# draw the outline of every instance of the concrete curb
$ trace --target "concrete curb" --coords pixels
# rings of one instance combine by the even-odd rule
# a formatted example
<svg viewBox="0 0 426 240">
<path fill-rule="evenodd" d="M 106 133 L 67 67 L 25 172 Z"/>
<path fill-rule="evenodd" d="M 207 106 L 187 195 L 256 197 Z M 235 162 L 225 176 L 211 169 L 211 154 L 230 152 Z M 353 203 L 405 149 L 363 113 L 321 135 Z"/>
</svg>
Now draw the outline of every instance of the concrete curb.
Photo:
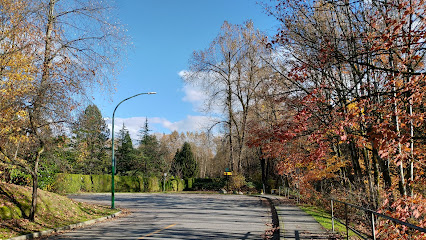
<svg viewBox="0 0 426 240">
<path fill-rule="evenodd" d="M 280 232 L 280 220 L 274 203 L 272 198 L 270 196 L 266 195 L 256 195 L 260 198 L 266 199 L 268 202 L 270 206 L 272 215 L 272 226 L 274 229 L 271 240 L 279 240 L 281 235 Z"/>
<path fill-rule="evenodd" d="M 19 236 L 7 239 L 5 240 L 20 240 L 33 239 L 35 238 L 44 236 L 63 231 L 70 230 L 90 225 L 99 222 L 109 219 L 114 218 L 122 214 L 122 211 L 120 211 L 116 213 L 111 215 L 99 218 L 90 220 L 84 222 L 73 224 L 66 226 L 53 229 L 49 229 L 44 231 L 31 233 L 29 234 Z"/>
</svg>

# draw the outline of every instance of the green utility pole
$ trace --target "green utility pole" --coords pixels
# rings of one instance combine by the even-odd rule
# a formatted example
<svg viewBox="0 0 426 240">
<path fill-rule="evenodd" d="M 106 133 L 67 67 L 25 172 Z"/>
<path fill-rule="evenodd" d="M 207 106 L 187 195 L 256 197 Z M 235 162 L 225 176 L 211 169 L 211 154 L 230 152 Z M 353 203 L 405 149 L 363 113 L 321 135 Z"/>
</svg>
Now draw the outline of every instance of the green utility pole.
<svg viewBox="0 0 426 240">
<path fill-rule="evenodd" d="M 115 209 L 115 183 L 114 179 L 116 163 L 115 160 L 114 140 L 114 122 L 115 112 L 120 104 L 130 99 L 140 95 L 149 94 L 156 94 L 156 92 L 150 92 L 146 93 L 140 93 L 127 98 L 118 103 L 115 108 L 113 112 L 112 119 L 112 171 L 111 194 L 111 209 Z"/>
</svg>

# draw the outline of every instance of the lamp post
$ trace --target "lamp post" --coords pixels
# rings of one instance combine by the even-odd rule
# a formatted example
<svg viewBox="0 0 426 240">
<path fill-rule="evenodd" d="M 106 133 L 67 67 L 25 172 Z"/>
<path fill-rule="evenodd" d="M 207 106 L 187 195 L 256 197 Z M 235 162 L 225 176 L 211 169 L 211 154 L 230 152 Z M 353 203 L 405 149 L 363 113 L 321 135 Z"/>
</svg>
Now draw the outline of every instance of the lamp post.
<svg viewBox="0 0 426 240">
<path fill-rule="evenodd" d="M 130 99 L 140 95 L 149 94 L 156 94 L 156 92 L 149 92 L 145 93 L 140 93 L 127 98 L 118 103 L 115 108 L 113 112 L 112 119 L 112 171 L 111 194 L 111 208 L 114 209 L 115 209 L 115 187 L 114 183 L 115 167 L 116 163 L 115 162 L 114 141 L 114 122 L 115 112 L 120 104 Z"/>
</svg>

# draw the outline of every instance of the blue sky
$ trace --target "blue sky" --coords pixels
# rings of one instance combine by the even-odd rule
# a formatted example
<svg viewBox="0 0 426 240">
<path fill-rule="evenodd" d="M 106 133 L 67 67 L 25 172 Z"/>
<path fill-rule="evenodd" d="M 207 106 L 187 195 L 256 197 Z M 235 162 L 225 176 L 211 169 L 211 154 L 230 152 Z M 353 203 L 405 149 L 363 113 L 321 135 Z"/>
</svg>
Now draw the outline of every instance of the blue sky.
<svg viewBox="0 0 426 240">
<path fill-rule="evenodd" d="M 153 132 L 166 133 L 176 130 L 180 132 L 201 130 L 206 117 L 196 109 L 200 102 L 202 95 L 193 89 L 186 87 L 178 73 L 188 68 L 188 61 L 193 51 L 205 49 L 219 32 L 221 26 L 225 20 L 233 24 L 241 24 L 250 19 L 254 22 L 255 27 L 270 35 L 274 34 L 277 28 L 277 22 L 263 11 L 262 7 L 252 0 L 116 0 L 119 19 L 126 27 L 133 46 L 128 55 L 128 59 L 117 79 L 116 91 L 112 97 L 106 96 L 97 96 L 94 102 L 100 109 L 105 118 L 111 118 L 115 106 L 122 100 L 128 97 L 141 92 L 157 92 L 157 95 L 142 95 L 125 102 L 117 109 L 115 116 L 115 127 L 117 132 L 124 123 L 135 140 L 137 131 L 143 126 L 146 116 Z M 111 125 L 110 121 L 106 122 Z"/>
</svg>

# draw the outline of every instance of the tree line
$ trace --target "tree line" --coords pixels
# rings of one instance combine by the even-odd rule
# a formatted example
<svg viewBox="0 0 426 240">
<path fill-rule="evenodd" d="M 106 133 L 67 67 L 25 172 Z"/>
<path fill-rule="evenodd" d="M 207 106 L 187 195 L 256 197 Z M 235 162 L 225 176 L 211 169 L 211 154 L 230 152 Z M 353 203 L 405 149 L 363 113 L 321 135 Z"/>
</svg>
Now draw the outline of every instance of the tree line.
<svg viewBox="0 0 426 240">
<path fill-rule="evenodd" d="M 203 109 L 217 120 L 213 127 L 219 126 L 219 134 L 193 133 L 149 134 L 148 122 L 142 127 L 137 145 L 133 143 L 124 125 L 119 133 L 117 148 L 117 172 L 124 175 L 171 172 L 182 177 L 193 174 L 203 177 L 220 176 L 227 167 L 240 179 L 260 182 L 263 189 L 269 190 L 283 184 L 298 190 L 307 199 L 323 202 L 330 196 L 386 212 L 398 218 L 405 218 L 424 228 L 425 190 L 425 104 L 424 41 L 426 33 L 424 14 L 425 2 L 421 0 L 361 1 L 290 1 L 264 1 L 265 11 L 280 22 L 276 35 L 271 37 L 256 29 L 252 20 L 240 25 L 224 22 L 216 38 L 203 50 L 195 50 L 189 61 L 189 68 L 183 77 L 184 82 L 200 89 L 207 96 Z M 111 141 L 105 123 L 96 106 L 88 104 L 89 88 L 96 86 L 110 87 L 113 81 L 110 77 L 119 64 L 117 57 L 127 45 L 122 26 L 110 21 L 111 7 L 94 1 L 19 0 L 11 1 L 1 1 L 0 40 L 2 52 L 0 56 L 1 92 L 0 111 L 0 157 L 2 171 L 16 172 L 17 168 L 31 175 L 34 198 L 30 218 L 34 220 L 39 171 L 62 171 L 94 173 L 108 172 Z M 391 226 L 379 233 L 398 238 L 408 231 Z M 63 134 L 64 129 L 72 129 L 72 136 Z"/>
<path fill-rule="evenodd" d="M 425 106 L 424 39 L 426 32 L 424 17 L 425 1 L 303 1 L 266 1 L 263 5 L 268 13 L 281 23 L 277 34 L 270 39 L 254 27 L 251 21 L 238 25 L 225 22 L 217 36 L 206 49 L 195 51 L 189 61 L 189 69 L 183 78 L 186 83 L 201 88 L 208 95 L 204 109 L 208 112 L 222 116 L 217 122 L 223 129 L 224 154 L 232 170 L 247 177 L 252 176 L 249 166 L 257 161 L 256 173 L 261 172 L 263 183 L 268 186 L 269 175 L 280 175 L 284 185 L 300 191 L 306 200 L 324 202 L 331 197 L 337 198 L 373 209 L 385 211 L 397 218 L 405 218 L 424 228 L 425 204 L 425 151 L 424 132 Z M 420 239 L 425 236 L 381 222 L 379 236 L 400 238 L 409 234 Z"/>
</svg>

